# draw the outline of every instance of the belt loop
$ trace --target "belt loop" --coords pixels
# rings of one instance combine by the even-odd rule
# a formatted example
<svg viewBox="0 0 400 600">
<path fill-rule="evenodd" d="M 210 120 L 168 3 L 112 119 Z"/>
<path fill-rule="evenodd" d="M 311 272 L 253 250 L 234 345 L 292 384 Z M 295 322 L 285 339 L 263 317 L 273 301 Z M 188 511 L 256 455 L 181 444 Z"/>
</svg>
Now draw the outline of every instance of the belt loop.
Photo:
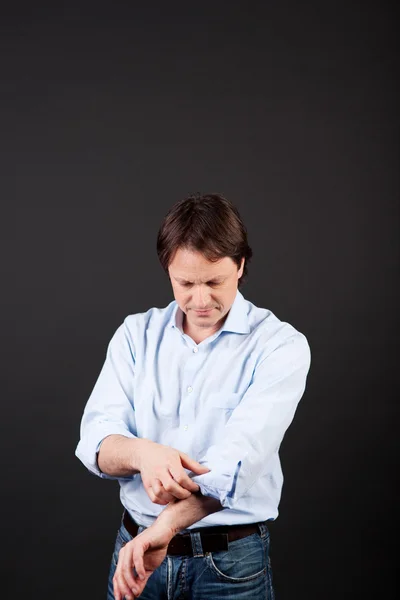
<svg viewBox="0 0 400 600">
<path fill-rule="evenodd" d="M 260 532 L 260 536 L 261 538 L 265 538 L 266 537 L 268 533 L 268 529 L 265 523 L 266 522 L 260 522 L 256 524 L 258 525 Z"/>
<path fill-rule="evenodd" d="M 192 545 L 193 557 L 204 557 L 200 532 L 193 532 L 195 533 L 190 532 L 191 543 Z"/>
</svg>

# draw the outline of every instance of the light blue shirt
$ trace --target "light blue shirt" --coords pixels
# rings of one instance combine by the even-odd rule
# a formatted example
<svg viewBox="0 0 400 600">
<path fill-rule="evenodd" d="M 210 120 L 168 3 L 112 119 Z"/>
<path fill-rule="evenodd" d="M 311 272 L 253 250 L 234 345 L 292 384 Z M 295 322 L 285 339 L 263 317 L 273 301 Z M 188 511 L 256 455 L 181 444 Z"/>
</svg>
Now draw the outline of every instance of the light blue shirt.
<svg viewBox="0 0 400 600">
<path fill-rule="evenodd" d="M 91 472 L 103 478 L 116 479 L 101 472 L 97 464 L 97 453 L 103 439 L 110 434 L 119 434 L 129 438 L 140 437 L 181 450 L 211 469 L 207 474 L 193 477 L 203 494 L 219 499 L 223 507 L 222 511 L 209 515 L 190 527 L 252 523 L 277 518 L 283 478 L 279 456 L 279 447 L 305 389 L 311 358 L 307 338 L 291 325 L 278 319 L 271 311 L 256 307 L 238 291 L 224 324 L 217 332 L 197 345 L 182 329 L 182 311 L 174 300 L 165 309 L 153 308 L 144 313 L 128 315 L 115 332 L 108 346 L 105 362 L 85 408 L 81 424 L 81 436 L 75 454 Z M 121 502 L 139 525 L 150 526 L 165 507 L 151 502 L 143 486 L 140 474 L 119 479 Z"/>
</svg>

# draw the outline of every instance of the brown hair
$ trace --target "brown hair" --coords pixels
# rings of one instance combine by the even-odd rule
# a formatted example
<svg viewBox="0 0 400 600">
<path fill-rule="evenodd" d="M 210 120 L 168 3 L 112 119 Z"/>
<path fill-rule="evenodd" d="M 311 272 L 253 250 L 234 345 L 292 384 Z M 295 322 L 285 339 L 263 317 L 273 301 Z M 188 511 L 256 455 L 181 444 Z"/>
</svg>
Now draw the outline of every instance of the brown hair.
<svg viewBox="0 0 400 600">
<path fill-rule="evenodd" d="M 238 283 L 239 287 L 247 274 L 247 265 L 252 256 L 252 251 L 247 241 L 247 231 L 236 207 L 229 201 L 219 194 L 213 194 L 203 195 L 195 194 L 175 203 L 164 218 L 159 230 L 157 240 L 157 253 L 162 266 L 167 273 L 169 265 L 172 261 L 176 252 L 180 247 L 201 252 L 209 261 L 216 261 L 224 257 L 229 257 L 236 263 L 239 270 L 241 263 L 241 259 L 245 257 L 244 272 Z"/>
</svg>

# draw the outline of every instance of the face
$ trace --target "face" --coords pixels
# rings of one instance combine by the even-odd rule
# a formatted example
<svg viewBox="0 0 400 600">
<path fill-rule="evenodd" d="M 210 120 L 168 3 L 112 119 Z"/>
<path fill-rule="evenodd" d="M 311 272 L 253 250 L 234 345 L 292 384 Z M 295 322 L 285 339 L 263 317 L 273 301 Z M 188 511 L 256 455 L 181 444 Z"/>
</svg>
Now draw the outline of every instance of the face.
<svg viewBox="0 0 400 600">
<path fill-rule="evenodd" d="M 185 323 L 188 328 L 216 330 L 221 326 L 233 303 L 238 289 L 238 281 L 243 273 L 244 257 L 239 271 L 235 262 L 229 257 L 225 257 L 215 262 L 210 262 L 200 252 L 179 248 L 168 268 L 169 274 L 173 289 L 175 299 L 185 316 Z"/>
</svg>

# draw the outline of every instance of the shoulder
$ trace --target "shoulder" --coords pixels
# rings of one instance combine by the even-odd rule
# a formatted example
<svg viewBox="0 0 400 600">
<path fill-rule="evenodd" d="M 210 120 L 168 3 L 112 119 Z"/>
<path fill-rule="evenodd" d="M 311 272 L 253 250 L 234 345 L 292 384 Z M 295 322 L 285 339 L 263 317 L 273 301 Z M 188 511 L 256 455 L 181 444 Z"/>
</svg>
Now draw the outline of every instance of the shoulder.
<svg viewBox="0 0 400 600">
<path fill-rule="evenodd" d="M 309 362 L 310 358 L 310 349 L 307 337 L 292 324 L 279 318 L 275 313 L 266 308 L 261 308 L 249 301 L 245 299 L 250 330 L 250 335 L 253 336 L 259 351 L 259 360 L 263 360 L 278 349 L 284 349 L 284 352 L 302 357 L 305 362 Z"/>
<path fill-rule="evenodd" d="M 162 332 L 164 328 L 170 324 L 173 315 L 176 308 L 176 302 L 172 301 L 165 308 L 153 307 L 143 312 L 133 313 L 126 316 L 115 332 L 113 337 L 122 338 L 126 339 L 128 342 L 133 343 L 140 341 L 146 335 L 153 333 L 158 335 Z"/>
</svg>

